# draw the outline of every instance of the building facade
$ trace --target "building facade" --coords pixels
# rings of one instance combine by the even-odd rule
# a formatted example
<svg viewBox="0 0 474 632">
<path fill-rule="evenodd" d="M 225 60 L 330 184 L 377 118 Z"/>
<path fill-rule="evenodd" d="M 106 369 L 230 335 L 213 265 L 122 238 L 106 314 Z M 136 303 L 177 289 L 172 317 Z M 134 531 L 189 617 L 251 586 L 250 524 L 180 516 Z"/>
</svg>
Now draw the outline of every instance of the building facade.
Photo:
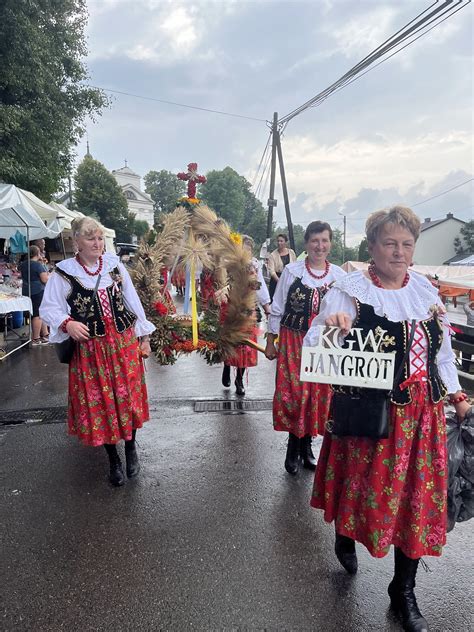
<svg viewBox="0 0 474 632">
<path fill-rule="evenodd" d="M 134 214 L 136 220 L 146 221 L 151 229 L 154 224 L 154 211 L 152 198 L 148 194 L 141 190 L 141 177 L 126 165 L 124 167 L 112 171 L 112 173 L 123 192 L 127 200 L 129 211 Z"/>
<path fill-rule="evenodd" d="M 463 239 L 460 231 L 465 222 L 454 217 L 453 213 L 448 213 L 445 218 L 432 221 L 431 218 L 425 218 L 421 226 L 421 231 L 416 246 L 414 262 L 419 265 L 441 265 L 453 258 L 456 254 L 454 243 L 456 237 Z"/>
</svg>

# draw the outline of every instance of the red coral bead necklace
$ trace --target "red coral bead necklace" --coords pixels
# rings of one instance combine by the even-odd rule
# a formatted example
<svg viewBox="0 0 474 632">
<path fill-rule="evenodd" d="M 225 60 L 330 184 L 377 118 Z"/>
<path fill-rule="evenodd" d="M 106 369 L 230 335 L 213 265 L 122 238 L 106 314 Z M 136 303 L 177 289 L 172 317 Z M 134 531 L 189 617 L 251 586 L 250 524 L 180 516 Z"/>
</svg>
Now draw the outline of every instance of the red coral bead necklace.
<svg viewBox="0 0 474 632">
<path fill-rule="evenodd" d="M 90 271 L 81 260 L 79 254 L 76 254 L 76 259 L 79 264 L 89 276 L 95 276 L 99 275 L 102 270 L 103 264 L 103 258 L 101 255 L 99 258 L 99 262 L 97 270 L 93 272 Z"/>
<path fill-rule="evenodd" d="M 372 262 L 368 268 L 368 273 L 372 282 L 376 287 L 380 288 L 385 289 L 380 279 L 375 270 L 375 266 Z M 405 287 L 409 283 L 410 276 L 408 272 L 406 272 L 401 288 Z"/>
<path fill-rule="evenodd" d="M 307 256 L 305 262 L 305 266 L 307 271 L 310 276 L 318 280 L 322 279 L 328 275 L 330 267 L 330 264 L 326 259 L 325 264 L 325 271 L 320 275 L 315 274 L 311 269 L 309 265 L 309 261 Z"/>
</svg>

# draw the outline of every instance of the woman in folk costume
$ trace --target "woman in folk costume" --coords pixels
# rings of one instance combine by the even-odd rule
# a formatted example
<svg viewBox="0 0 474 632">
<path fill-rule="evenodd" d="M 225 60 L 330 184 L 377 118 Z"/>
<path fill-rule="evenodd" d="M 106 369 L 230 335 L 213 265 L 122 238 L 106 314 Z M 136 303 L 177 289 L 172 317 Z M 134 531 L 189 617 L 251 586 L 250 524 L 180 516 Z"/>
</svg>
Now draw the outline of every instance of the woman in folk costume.
<svg viewBox="0 0 474 632">
<path fill-rule="evenodd" d="M 335 523 L 336 534 L 335 553 L 344 568 L 351 574 L 357 573 L 356 541 L 362 543 L 374 557 L 384 557 L 392 545 L 396 548 L 394 576 L 388 588 L 391 604 L 406 631 L 427 632 L 428 626 L 418 608 L 413 589 L 419 560 L 424 555 L 439 556 L 446 541 L 447 461 L 444 397 L 449 393 L 459 419 L 463 419 L 469 409 L 467 397 L 461 392 L 450 341 L 450 328 L 437 292 L 427 278 L 407 269 L 411 265 L 420 228 L 419 218 L 408 208 L 398 206 L 371 214 L 365 226 L 372 261 L 367 272 L 357 271 L 338 281 L 325 297 L 320 311 L 305 339 L 305 343 L 313 347 L 325 325 L 340 327 L 347 343 L 356 351 L 361 349 L 352 327 L 362 328 L 362 341 L 369 331 L 381 331 L 384 336 L 379 351 L 395 352 L 395 376 L 401 368 L 401 375 L 391 393 L 388 438 L 378 439 L 365 437 L 339 436 L 326 431 L 317 467 L 311 505 L 324 510 L 324 520 Z M 338 392 L 347 393 L 346 387 L 337 387 Z M 334 429 L 339 418 L 334 414 Z"/>
<path fill-rule="evenodd" d="M 299 381 L 302 341 L 314 316 L 318 313 L 321 299 L 330 284 L 346 274 L 343 270 L 327 261 L 331 248 L 332 230 L 329 224 L 315 220 L 307 227 L 304 240 L 307 256 L 304 261 L 298 261 L 285 266 L 274 294 L 269 320 L 265 356 L 271 360 L 277 358 L 276 387 L 273 402 L 273 421 L 275 430 L 289 433 L 285 465 L 287 472 L 293 475 L 298 473 L 300 456 L 304 467 L 315 470 L 315 461 L 311 446 L 311 438 L 322 432 L 327 419 L 331 390 L 329 386 Z M 277 352 L 274 340 L 279 337 Z"/>
<path fill-rule="evenodd" d="M 230 374 L 230 366 L 236 367 L 237 371 L 235 381 L 236 393 L 241 396 L 245 395 L 245 391 L 243 383 L 243 377 L 246 369 L 256 366 L 258 362 L 258 351 L 246 345 L 239 345 L 231 356 L 225 359 L 222 377 L 222 386 L 229 387 L 231 383 Z M 254 275 L 257 281 L 256 300 L 262 307 L 267 316 L 270 311 L 270 298 L 267 286 L 266 286 L 259 261 L 254 256 L 250 264 Z M 252 253 L 254 245 L 254 241 L 250 236 L 242 235 L 242 247 Z M 257 327 L 254 328 L 253 334 L 248 336 L 257 342 Z M 223 305 L 223 311 L 225 311 L 225 305 Z"/>
<path fill-rule="evenodd" d="M 268 255 L 267 262 L 267 269 L 270 276 L 269 291 L 271 301 L 273 298 L 277 284 L 285 266 L 296 261 L 297 259 L 295 252 L 290 248 L 288 246 L 288 237 L 284 234 L 278 234 L 276 240 L 277 244 L 277 248 Z"/>
<path fill-rule="evenodd" d="M 186 272 L 184 263 L 181 260 L 176 266 L 174 271 L 171 277 L 171 283 L 176 289 L 178 296 L 184 296 L 184 293 L 186 281 Z"/>
<path fill-rule="evenodd" d="M 102 227 L 92 218 L 86 217 L 73 222 L 72 229 L 77 248 L 77 257 L 59 262 L 46 287 L 40 311 L 43 319 L 51 328 L 51 341 L 60 343 L 70 336 L 77 343 L 69 368 L 68 427 L 70 435 L 76 435 L 85 445 L 94 446 L 104 445 L 110 461 L 110 482 L 115 486 L 123 485 L 125 480 L 121 462 L 115 444 L 125 439 L 126 471 L 129 478 L 136 476 L 140 469 L 135 443 L 136 432 L 149 418 L 147 395 L 142 358 L 150 354 L 149 336 L 156 328 L 147 319 L 128 272 L 117 256 L 109 253 L 103 254 L 104 240 Z"/>
</svg>

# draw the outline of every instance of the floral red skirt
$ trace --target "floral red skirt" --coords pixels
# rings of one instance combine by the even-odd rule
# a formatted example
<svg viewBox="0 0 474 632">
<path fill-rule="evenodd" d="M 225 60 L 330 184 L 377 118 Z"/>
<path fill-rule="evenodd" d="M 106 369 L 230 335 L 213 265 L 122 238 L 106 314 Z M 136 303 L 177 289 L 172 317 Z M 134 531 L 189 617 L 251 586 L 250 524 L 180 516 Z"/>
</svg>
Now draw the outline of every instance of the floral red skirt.
<svg viewBox="0 0 474 632">
<path fill-rule="evenodd" d="M 226 358 L 224 361 L 226 365 L 232 366 L 238 368 L 251 368 L 257 366 L 258 362 L 258 351 L 250 346 L 244 344 L 236 347 L 234 353 Z M 248 336 L 250 340 L 257 342 L 258 331 L 259 331 L 257 327 L 255 327 L 252 334 Z"/>
<path fill-rule="evenodd" d="M 275 393 L 273 400 L 273 422 L 275 430 L 289 432 L 300 438 L 308 435 L 315 436 L 323 433 L 328 416 L 332 391 L 330 385 L 305 382 L 301 382 L 299 378 L 300 372 L 301 354 L 304 332 L 297 332 L 282 326 L 279 335 Z"/>
<path fill-rule="evenodd" d="M 445 420 L 443 402 L 432 404 L 426 383 L 419 383 L 409 386 L 413 402 L 405 406 L 391 405 L 389 438 L 377 441 L 365 438 L 337 437 L 327 433 L 324 439 L 316 471 L 311 506 L 324 510 L 324 519 L 328 522 L 335 521 L 337 532 L 361 542 L 375 558 L 387 555 L 391 544 L 398 547 L 412 560 L 427 555 L 439 556 L 446 539 L 447 461 Z"/>
<path fill-rule="evenodd" d="M 143 365 L 140 354 L 138 341 L 132 327 L 121 334 L 117 333 L 113 324 L 107 324 L 106 336 L 94 338 L 84 343 L 79 343 L 69 366 L 68 432 L 72 435 L 76 435 L 85 445 L 96 446 L 104 444 L 114 444 L 121 440 L 131 439 L 133 429 L 141 428 L 149 418 L 149 410 Z"/>
</svg>

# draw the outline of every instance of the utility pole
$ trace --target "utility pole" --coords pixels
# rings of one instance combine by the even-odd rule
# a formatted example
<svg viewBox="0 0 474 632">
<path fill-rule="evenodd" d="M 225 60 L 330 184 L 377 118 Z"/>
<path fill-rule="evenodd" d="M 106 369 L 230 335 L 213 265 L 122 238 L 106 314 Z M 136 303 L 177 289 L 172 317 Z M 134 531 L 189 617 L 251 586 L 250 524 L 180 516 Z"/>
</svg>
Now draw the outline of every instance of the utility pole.
<svg viewBox="0 0 474 632">
<path fill-rule="evenodd" d="M 274 112 L 271 131 L 272 137 L 271 171 L 270 174 L 270 187 L 268 203 L 267 238 L 271 238 L 273 229 L 273 208 L 278 205 L 275 196 L 276 164 L 276 158 L 278 157 L 285 209 L 290 245 L 293 250 L 295 249 L 294 235 L 293 226 L 290 209 L 288 192 L 284 165 L 281 144 L 280 130 L 278 128 L 278 113 Z"/>
<path fill-rule="evenodd" d="M 277 143 L 277 150 L 280 169 L 280 174 L 283 192 L 285 208 L 289 238 L 291 249 L 295 250 L 294 234 L 292 220 L 290 210 L 288 193 L 282 152 L 280 136 L 280 132 L 278 130 L 276 137 Z"/>
<path fill-rule="evenodd" d="M 270 184 L 270 188 L 268 202 L 267 231 L 267 238 L 271 238 L 273 230 L 273 208 L 278 204 L 274 197 L 275 189 L 276 155 L 278 128 L 278 113 L 274 111 L 272 129 L 272 146 L 271 163 Z"/>
</svg>

